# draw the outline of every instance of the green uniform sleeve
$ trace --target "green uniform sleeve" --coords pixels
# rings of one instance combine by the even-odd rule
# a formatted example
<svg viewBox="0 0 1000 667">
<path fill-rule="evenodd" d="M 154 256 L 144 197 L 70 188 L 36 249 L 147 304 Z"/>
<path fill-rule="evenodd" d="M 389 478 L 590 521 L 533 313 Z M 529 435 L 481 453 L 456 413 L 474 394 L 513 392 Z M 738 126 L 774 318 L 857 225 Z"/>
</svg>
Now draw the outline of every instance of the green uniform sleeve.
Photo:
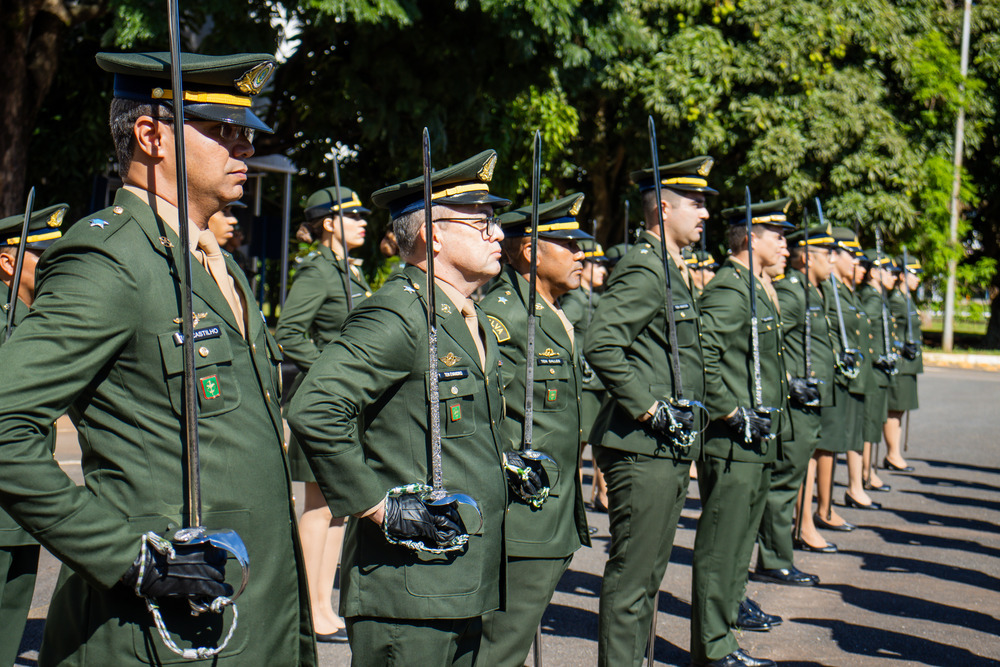
<svg viewBox="0 0 1000 667">
<path fill-rule="evenodd" d="M 639 262 L 620 267 L 608 289 L 602 295 L 585 338 L 584 354 L 587 361 L 612 395 L 633 418 L 638 419 L 658 400 L 664 397 L 651 394 L 649 383 L 641 380 L 627 357 L 626 350 L 663 307 L 663 280 L 648 266 Z"/>
<path fill-rule="evenodd" d="M 746 378 L 746 370 L 729 374 L 724 366 L 725 352 L 734 341 L 745 336 L 744 328 L 750 317 L 746 296 L 741 292 L 718 283 L 705 290 L 701 308 L 701 314 L 703 326 L 703 355 L 705 367 L 706 405 L 711 419 L 719 419 L 727 416 L 740 407 L 738 398 L 726 382 L 727 377 Z"/>
<path fill-rule="evenodd" d="M 369 466 L 359 430 L 360 417 L 364 411 L 381 399 L 384 393 L 411 373 L 416 356 L 427 351 L 423 348 L 419 349 L 408 318 L 393 310 L 362 304 L 351 314 L 338 339 L 326 347 L 289 404 L 288 422 L 291 429 L 310 457 L 310 465 L 329 505 L 335 516 L 347 516 L 366 511 L 380 502 L 388 490 Z M 414 318 L 423 316 L 423 310 L 413 309 L 411 314 Z"/>
<path fill-rule="evenodd" d="M 139 552 L 140 536 L 96 491 L 75 484 L 57 464 L 46 442 L 53 424 L 97 378 L 113 369 L 109 363 L 131 338 L 135 324 L 129 316 L 141 310 L 136 302 L 143 292 L 127 268 L 93 246 L 81 249 L 70 246 L 58 254 L 58 261 L 46 261 L 39 273 L 40 291 L 33 310 L 0 352 L 0 504 L 57 558 L 98 587 L 109 588 L 119 580 Z M 85 471 L 89 482 L 100 477 L 98 471 Z"/>
<path fill-rule="evenodd" d="M 311 262 L 306 262 L 298 269 L 295 279 L 283 305 L 275 333 L 275 338 L 282 346 L 284 355 L 292 361 L 304 372 L 308 371 L 320 355 L 319 349 L 312 339 L 311 328 L 317 314 L 327 297 L 327 286 L 320 270 Z"/>
</svg>

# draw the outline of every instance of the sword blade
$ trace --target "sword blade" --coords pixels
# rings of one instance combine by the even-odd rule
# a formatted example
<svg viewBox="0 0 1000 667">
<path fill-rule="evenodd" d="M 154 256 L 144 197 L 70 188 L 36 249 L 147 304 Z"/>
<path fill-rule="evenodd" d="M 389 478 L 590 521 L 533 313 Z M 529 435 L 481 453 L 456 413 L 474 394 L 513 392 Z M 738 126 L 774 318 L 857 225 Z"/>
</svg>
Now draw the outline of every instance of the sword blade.
<svg viewBox="0 0 1000 667">
<path fill-rule="evenodd" d="M 627 252 L 628 246 L 629 236 L 629 232 L 630 202 L 626 198 L 624 205 L 624 248 Z"/>
<path fill-rule="evenodd" d="M 751 195 L 748 185 L 745 189 L 745 214 L 746 238 L 748 254 L 749 281 L 750 289 L 751 335 L 753 362 L 754 397 L 755 403 L 753 408 L 759 408 L 763 406 L 761 371 L 759 344 L 759 327 L 757 315 L 756 284 L 756 277 L 753 262 L 752 237 L 752 214 Z"/>
<path fill-rule="evenodd" d="M 437 344 L 436 291 L 434 268 L 433 225 L 432 205 L 431 154 L 429 132 L 425 126 L 422 136 L 425 219 L 427 290 L 428 360 L 429 370 L 429 404 L 431 447 L 432 486 L 431 499 L 438 500 L 444 496 L 440 423 L 439 388 Z"/>
<path fill-rule="evenodd" d="M 812 326 L 810 312 L 810 291 L 812 286 L 811 279 L 809 272 L 810 250 L 809 241 L 808 212 L 805 212 L 803 218 L 804 250 L 804 257 L 805 279 L 804 283 L 805 293 L 804 335 L 805 375 L 806 379 L 810 378 L 812 374 L 811 343 Z"/>
<path fill-rule="evenodd" d="M 903 280 L 902 284 L 906 299 L 906 326 L 907 342 L 912 344 L 913 340 L 911 316 L 912 306 L 911 296 L 907 280 L 908 274 L 909 257 L 907 248 L 904 244 L 903 249 L 903 256 L 904 264 L 902 274 Z"/>
<path fill-rule="evenodd" d="M 876 260 L 879 271 L 879 289 L 881 300 L 881 314 L 884 348 L 884 354 L 888 359 L 892 354 L 892 350 L 888 325 L 888 305 L 885 284 L 881 272 L 885 264 L 883 260 L 884 256 L 883 251 L 883 238 L 880 225 L 875 225 L 876 252 Z"/>
<path fill-rule="evenodd" d="M 540 190 L 541 152 L 541 138 L 540 131 L 536 129 L 533 139 L 530 248 L 531 252 L 527 329 L 526 367 L 524 423 L 522 441 L 522 451 L 532 451 L 533 421 L 535 353 L 536 308 L 537 298 L 538 215 Z"/>
<path fill-rule="evenodd" d="M 15 262 L 14 272 L 10 289 L 7 312 L 7 319 L 5 335 L 5 343 L 12 335 L 15 324 L 15 313 L 18 301 L 18 294 L 21 282 L 24 254 L 26 250 L 26 243 L 31 215 L 33 210 L 35 195 L 35 188 L 31 187 L 28 195 Z"/>
<path fill-rule="evenodd" d="M 342 205 L 339 165 L 339 156 L 335 156 L 333 165 L 334 169 L 334 178 L 338 201 L 338 216 L 343 256 L 344 276 L 344 285 L 348 312 L 353 309 L 352 284 L 350 265 L 348 254 L 348 248 L 344 228 L 344 219 Z"/>
</svg>

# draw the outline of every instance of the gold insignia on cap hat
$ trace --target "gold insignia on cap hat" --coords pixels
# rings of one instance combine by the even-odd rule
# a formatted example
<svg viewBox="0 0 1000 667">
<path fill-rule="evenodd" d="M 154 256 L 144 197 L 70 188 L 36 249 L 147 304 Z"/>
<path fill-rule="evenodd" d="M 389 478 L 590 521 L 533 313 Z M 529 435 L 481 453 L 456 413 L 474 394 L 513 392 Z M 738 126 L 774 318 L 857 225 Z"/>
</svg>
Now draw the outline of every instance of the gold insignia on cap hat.
<svg viewBox="0 0 1000 667">
<path fill-rule="evenodd" d="M 242 92 L 251 95 L 257 95 L 261 90 L 273 71 L 275 63 L 268 61 L 259 64 L 244 74 L 234 82 L 237 88 Z"/>
<path fill-rule="evenodd" d="M 707 177 L 709 174 L 714 164 L 714 158 L 708 157 L 697 170 L 697 174 L 703 177 Z"/>
<path fill-rule="evenodd" d="M 581 195 L 573 204 L 569 211 L 569 215 L 575 216 L 578 214 L 582 206 L 584 200 L 584 196 Z"/>
<path fill-rule="evenodd" d="M 46 224 L 50 227 L 56 228 L 60 227 L 64 217 L 66 209 L 60 208 L 53 212 L 49 218 Z"/>
<path fill-rule="evenodd" d="M 477 175 L 481 180 L 487 182 L 491 181 L 497 159 L 496 153 L 490 155 L 480 170 Z"/>
<path fill-rule="evenodd" d="M 786 203 L 782 209 L 782 212 L 787 214 L 788 211 L 791 205 L 791 200 L 789 199 Z"/>
</svg>

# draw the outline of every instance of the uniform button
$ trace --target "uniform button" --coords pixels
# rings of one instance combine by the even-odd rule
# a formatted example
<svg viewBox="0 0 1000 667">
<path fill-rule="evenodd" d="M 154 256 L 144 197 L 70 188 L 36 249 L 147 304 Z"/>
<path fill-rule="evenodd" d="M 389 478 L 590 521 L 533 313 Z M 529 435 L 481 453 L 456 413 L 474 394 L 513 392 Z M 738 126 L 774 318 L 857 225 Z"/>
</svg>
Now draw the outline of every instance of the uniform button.
<svg viewBox="0 0 1000 667">
<path fill-rule="evenodd" d="M 555 370 L 554 369 L 550 369 L 550 374 L 553 375 L 555 374 Z"/>
<path fill-rule="evenodd" d="M 456 386 L 452 386 L 451 388 L 451 392 L 453 395 L 457 395 L 458 393 L 458 387 Z"/>
<path fill-rule="evenodd" d="M 203 357 L 207 357 L 209 354 L 209 350 L 206 346 L 201 346 L 198 350 L 199 355 Z"/>
<path fill-rule="evenodd" d="M 256 347 L 254 342 L 251 342 L 251 348 L 254 352 L 256 351 Z"/>
<path fill-rule="evenodd" d="M 270 390 L 265 390 L 265 397 L 267 402 L 270 402 L 271 400 L 271 395 L 269 391 Z"/>
</svg>

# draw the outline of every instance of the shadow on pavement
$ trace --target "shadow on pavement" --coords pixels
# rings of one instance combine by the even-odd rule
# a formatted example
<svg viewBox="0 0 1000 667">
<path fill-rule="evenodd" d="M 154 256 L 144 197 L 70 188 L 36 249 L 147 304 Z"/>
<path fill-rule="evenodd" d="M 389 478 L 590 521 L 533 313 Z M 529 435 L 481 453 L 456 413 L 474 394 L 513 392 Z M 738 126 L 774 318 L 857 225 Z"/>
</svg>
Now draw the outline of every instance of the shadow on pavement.
<svg viewBox="0 0 1000 667">
<path fill-rule="evenodd" d="M 916 495 L 946 504 L 973 507 L 990 510 L 1000 511 L 1000 501 L 988 500 L 981 498 L 972 498 L 920 491 L 903 490 L 902 493 Z"/>
<path fill-rule="evenodd" d="M 688 665 L 690 658 L 688 651 L 680 648 L 658 634 L 654 644 L 654 660 L 669 665 Z"/>
<path fill-rule="evenodd" d="M 938 468 L 948 468 L 972 471 L 976 472 L 985 473 L 1000 474 L 1000 468 L 996 468 L 986 467 L 948 461 L 924 459 L 914 459 L 912 460 L 923 461 L 929 465 Z"/>
<path fill-rule="evenodd" d="M 992 522 L 950 515 L 940 515 L 919 511 L 894 508 L 884 510 L 895 514 L 902 519 L 913 524 L 938 526 L 975 531 L 985 533 L 994 533 L 998 531 L 997 525 Z"/>
<path fill-rule="evenodd" d="M 965 568 L 926 561 L 895 556 L 842 550 L 841 553 L 850 553 L 861 557 L 863 561 L 861 570 L 902 574 L 915 573 L 942 580 L 965 584 L 972 586 L 982 587 L 988 590 L 1000 590 L 1000 579 L 979 571 Z"/>
<path fill-rule="evenodd" d="M 668 593 L 661 591 L 658 600 L 658 612 L 669 614 L 684 619 L 687 623 L 690 618 L 690 603 L 681 600 Z"/>
<path fill-rule="evenodd" d="M 952 667 L 959 665 L 966 667 L 996 667 L 996 661 L 976 655 L 963 648 L 945 644 L 898 632 L 846 623 L 838 620 L 796 618 L 795 622 L 830 629 L 834 640 L 841 651 L 857 655 L 868 656 L 886 661 L 905 661 L 909 663 L 942 667 Z M 782 662 L 783 667 L 795 663 Z"/>
<path fill-rule="evenodd" d="M 542 619 L 542 630 L 546 634 L 564 637 L 586 639 L 593 642 L 598 635 L 598 613 L 558 604 L 550 603 L 545 612 Z"/>
<path fill-rule="evenodd" d="M 995 493 L 1000 491 L 1000 487 L 993 485 L 950 478 L 945 478 L 910 474 L 909 478 L 917 481 L 924 486 L 933 486 L 945 488 L 957 488 L 968 489 L 990 493 Z"/>
<path fill-rule="evenodd" d="M 586 572 L 569 569 L 563 575 L 557 584 L 556 591 L 568 594 L 595 598 L 599 597 L 602 583 L 602 577 Z"/>
<path fill-rule="evenodd" d="M 20 646 L 18 651 L 19 655 L 28 652 L 36 652 L 40 650 L 41 642 L 45 624 L 45 619 L 28 619 L 22 637 Z M 19 657 L 15 663 L 18 667 L 22 666 L 29 667 L 37 667 L 37 661 L 32 658 Z"/>
<path fill-rule="evenodd" d="M 876 591 L 840 584 L 833 584 L 822 588 L 839 592 L 844 603 L 879 614 L 904 618 L 922 619 L 935 623 L 947 624 L 993 634 L 997 632 L 997 620 L 991 615 L 938 603 L 933 601 L 886 591 Z M 963 664 L 958 661 L 951 664 Z"/>
<path fill-rule="evenodd" d="M 968 553 L 977 553 L 992 557 L 1000 557 L 1000 549 L 983 545 L 978 542 L 970 540 L 951 538 L 905 531 L 887 527 L 875 526 L 870 526 L 869 529 L 877 534 L 888 543 L 958 550 Z"/>
</svg>

